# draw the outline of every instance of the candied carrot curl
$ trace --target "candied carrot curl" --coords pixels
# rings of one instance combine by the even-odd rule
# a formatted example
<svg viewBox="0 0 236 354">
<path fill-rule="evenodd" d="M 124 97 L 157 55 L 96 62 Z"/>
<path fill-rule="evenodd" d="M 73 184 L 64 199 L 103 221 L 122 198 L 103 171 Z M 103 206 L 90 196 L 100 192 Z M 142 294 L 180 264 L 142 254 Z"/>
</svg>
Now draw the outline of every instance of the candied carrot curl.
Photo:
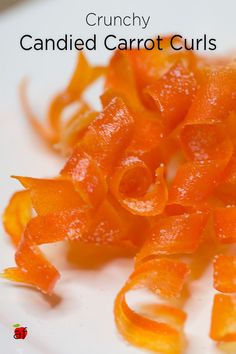
<svg viewBox="0 0 236 354">
<path fill-rule="evenodd" d="M 212 322 L 211 326 L 210 335 L 212 339 L 221 342 L 236 342 L 236 297 L 233 295 L 228 295 L 218 294 L 215 295 L 212 313 Z"/>
<path fill-rule="evenodd" d="M 23 82 L 20 90 L 22 105 L 27 117 L 34 128 L 46 142 L 53 145 L 59 142 L 64 134 L 63 130 L 67 130 L 72 123 L 75 124 L 75 121 L 79 122 L 80 126 L 86 127 L 86 120 L 88 125 L 93 117 L 87 115 L 82 124 L 80 121 L 83 117 L 85 112 L 90 112 L 90 107 L 86 104 L 84 102 L 82 98 L 83 91 L 90 85 L 105 73 L 105 68 L 97 66 L 93 67 L 89 64 L 83 53 L 81 53 L 76 64 L 76 67 L 70 81 L 65 89 L 54 97 L 50 105 L 48 112 L 46 127 L 35 117 L 28 103 L 26 92 L 26 81 Z M 63 123 L 62 114 L 64 110 L 72 104 L 77 102 L 83 104 L 77 110 L 77 112 L 70 117 L 68 123 Z"/>
<path fill-rule="evenodd" d="M 9 204 L 5 210 L 3 217 L 3 223 L 6 231 L 10 237 L 11 241 L 16 247 L 19 243 L 26 224 L 31 220 L 32 214 L 32 204 L 29 191 L 27 190 L 22 190 L 14 193 L 9 203 Z"/>
<path fill-rule="evenodd" d="M 145 93 L 152 99 L 157 108 L 160 112 L 162 121 L 164 121 L 164 126 L 168 129 L 172 129 L 176 126 L 181 122 L 183 116 L 185 116 L 189 109 L 192 101 L 195 95 L 197 87 L 197 83 L 192 72 L 185 68 L 183 64 L 177 63 L 164 75 L 159 79 L 156 83 L 149 86 L 145 89 Z"/>
<path fill-rule="evenodd" d="M 136 262 L 147 260 L 157 256 L 164 255 L 191 254 L 195 252 L 199 247 L 203 239 L 203 232 L 208 219 L 208 215 L 203 213 L 199 213 L 187 214 L 170 216 L 161 218 L 155 222 L 153 226 L 151 227 L 145 243 L 136 257 Z"/>
<path fill-rule="evenodd" d="M 111 179 L 111 186 L 110 184 L 111 191 L 124 208 L 131 212 L 131 213 L 143 216 L 154 216 L 163 212 L 167 199 L 167 188 L 163 176 L 163 168 L 159 167 L 155 172 L 155 179 L 153 184 L 147 185 L 150 173 L 148 170 L 147 166 L 138 159 L 134 157 L 130 157 L 121 162 L 121 167 L 118 167 Z M 133 181 L 139 185 L 137 187 L 130 185 Z M 141 177 L 141 182 L 137 179 Z M 127 195 L 127 191 L 128 191 L 131 195 Z M 135 193 L 133 197 L 132 192 Z M 144 195 L 139 196 L 140 193 Z"/>
<path fill-rule="evenodd" d="M 235 293 L 236 291 L 236 256 L 224 255 L 219 255 L 215 256 L 213 264 L 214 268 L 214 285 L 215 289 L 221 292 L 228 293 Z"/>
<path fill-rule="evenodd" d="M 135 345 L 159 352 L 171 354 L 176 354 L 180 353 L 184 346 L 184 339 L 182 331 L 186 316 L 182 310 L 169 306 L 156 304 L 149 308 L 152 314 L 159 317 L 157 321 L 152 320 L 137 313 L 128 306 L 125 297 L 126 293 L 133 289 L 142 287 L 146 287 L 157 295 L 161 295 L 165 297 L 179 297 L 184 283 L 189 271 L 188 266 L 184 263 L 162 258 L 149 261 L 137 267 L 130 276 L 127 282 L 116 297 L 114 308 L 116 323 L 119 330 L 126 340 Z"/>
<path fill-rule="evenodd" d="M 127 251 L 136 252 L 133 272 L 116 297 L 114 308 L 115 321 L 119 331 L 126 340 L 137 346 L 163 354 L 181 354 L 185 343 L 183 328 L 186 315 L 180 307 L 184 302 L 190 274 L 194 267 L 202 271 L 204 264 L 199 260 L 210 248 L 217 251 L 213 263 L 215 289 L 224 294 L 215 294 L 210 333 L 211 338 L 217 342 L 233 344 L 236 340 L 235 322 L 236 258 L 231 248 L 236 241 L 236 67 L 233 60 L 204 58 L 191 51 L 172 51 L 167 36 L 163 41 L 164 50 L 160 52 L 143 50 L 115 51 L 106 67 L 92 66 L 82 52 L 79 56 L 75 70 L 66 88 L 57 94 L 51 102 L 45 124 L 36 118 L 29 104 L 26 93 L 26 82 L 22 83 L 20 92 L 22 104 L 27 117 L 34 128 L 49 146 L 68 157 L 58 176 L 49 179 L 14 176 L 25 189 L 14 194 L 5 211 L 3 218 L 4 227 L 16 249 L 15 260 L 16 266 L 4 270 L 1 276 L 10 280 L 30 285 L 47 294 L 51 294 L 60 276 L 59 272 L 44 255 L 38 246 L 59 241 L 73 241 L 71 248 L 77 243 L 100 246 L 102 250 L 108 247 L 118 247 L 127 255 Z M 138 288 L 146 288 L 168 303 L 145 304 L 146 315 L 129 307 L 126 294 Z M 101 95 L 101 111 L 94 110 L 85 100 L 86 89 L 100 77 L 104 77 L 104 90 Z"/>
</svg>

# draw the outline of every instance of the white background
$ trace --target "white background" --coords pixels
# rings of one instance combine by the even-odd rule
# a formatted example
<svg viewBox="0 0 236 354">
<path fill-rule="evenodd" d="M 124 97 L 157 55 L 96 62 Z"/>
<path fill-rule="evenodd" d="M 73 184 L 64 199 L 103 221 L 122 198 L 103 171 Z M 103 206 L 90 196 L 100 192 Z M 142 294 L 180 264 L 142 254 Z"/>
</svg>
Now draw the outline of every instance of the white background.
<svg viewBox="0 0 236 354">
<path fill-rule="evenodd" d="M 25 75 L 31 78 L 31 96 L 35 110 L 41 117 L 45 114 L 48 101 L 53 94 L 67 82 L 75 61 L 75 52 L 24 52 L 19 45 L 19 38 L 26 33 L 40 37 L 58 37 L 66 33 L 85 38 L 96 32 L 102 39 L 105 34 L 114 33 L 120 36 L 146 37 L 166 33 L 180 33 L 189 37 L 201 37 L 204 33 L 217 39 L 218 52 L 232 51 L 235 47 L 236 23 L 235 19 L 236 1 L 206 0 L 190 1 L 162 0 L 130 1 L 123 0 L 113 2 L 109 0 L 63 1 L 53 1 L 30 1 L 12 10 L 0 14 L 0 196 L 0 208 L 2 212 L 12 192 L 19 188 L 18 184 L 8 176 L 14 174 L 41 177 L 56 175 L 63 163 L 61 159 L 47 150 L 27 125 L 19 105 L 18 94 L 18 84 Z M 0 352 L 12 354 L 76 354 L 124 354 L 141 353 L 142 351 L 125 343 L 117 333 L 113 320 L 113 300 L 132 269 L 132 261 L 128 259 L 117 259 L 100 266 L 96 269 L 82 269 L 66 261 L 67 253 L 64 245 L 51 245 L 49 257 L 62 273 L 62 278 L 56 289 L 56 295 L 50 300 L 36 291 L 1 280 L 0 285 Z M 189 340 L 189 345 L 186 354 L 209 354 L 218 353 L 214 344 L 208 339 L 211 305 L 214 292 L 212 289 L 211 268 L 209 268 L 201 280 L 191 283 L 190 288 L 192 296 L 185 306 L 188 316 L 186 330 Z M 151 15 L 150 25 L 145 31 L 138 28 L 120 28 L 88 27 L 85 22 L 85 16 L 90 10 L 100 15 L 128 15 L 134 12 L 138 15 Z M 0 236 L 0 269 L 14 265 L 14 250 L 1 227 Z M 13 323 L 19 323 L 28 327 L 29 335 L 25 341 L 13 340 Z M 89 53 L 90 60 L 95 63 L 105 63 L 109 55 L 102 47 L 95 52 Z"/>
</svg>

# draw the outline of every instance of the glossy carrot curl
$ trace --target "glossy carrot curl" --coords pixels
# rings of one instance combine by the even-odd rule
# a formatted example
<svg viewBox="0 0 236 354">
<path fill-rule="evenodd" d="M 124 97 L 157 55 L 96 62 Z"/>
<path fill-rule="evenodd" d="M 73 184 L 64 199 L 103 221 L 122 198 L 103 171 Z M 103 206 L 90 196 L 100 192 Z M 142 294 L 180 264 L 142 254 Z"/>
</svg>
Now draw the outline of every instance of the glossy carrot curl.
<svg viewBox="0 0 236 354">
<path fill-rule="evenodd" d="M 65 240 L 103 247 L 119 247 L 124 251 L 131 250 L 136 252 L 133 272 L 116 297 L 114 308 L 115 321 L 119 331 L 125 339 L 134 345 L 165 354 L 178 354 L 182 352 L 186 343 L 183 330 L 186 315 L 181 307 L 186 297 L 186 289 L 196 262 L 199 272 L 205 265 L 201 256 L 210 244 L 211 251 L 218 250 L 213 262 L 215 289 L 226 294 L 217 294 L 214 299 L 210 335 L 213 340 L 223 343 L 236 341 L 236 301 L 233 294 L 236 290 L 236 257 L 229 248 L 236 240 L 236 69 L 234 61 L 209 60 L 189 51 L 178 52 L 171 50 L 167 36 L 164 41 L 165 50 L 161 52 L 144 50 L 116 51 L 106 67 L 92 66 L 81 53 L 74 72 L 66 88 L 54 97 L 50 104 L 46 123 L 42 124 L 36 119 L 27 100 L 25 82 L 21 88 L 22 103 L 27 116 L 35 129 L 50 146 L 69 158 L 57 177 L 48 179 L 15 176 L 25 189 L 14 194 L 5 211 L 3 220 L 5 229 L 16 248 L 15 260 L 17 266 L 3 270 L 2 276 L 7 279 L 28 284 L 50 295 L 60 276 L 59 272 L 45 257 L 38 245 Z M 157 303 L 145 306 L 146 313 L 131 308 L 126 298 L 127 293 L 144 287 L 156 295 Z M 99 113 L 87 103 L 84 95 L 88 87 L 103 75 L 105 79 L 104 91 L 101 96 L 102 109 Z M 77 108 L 65 120 L 65 111 L 73 105 Z M 158 303 L 158 297 L 166 299 L 168 304 Z"/>
</svg>

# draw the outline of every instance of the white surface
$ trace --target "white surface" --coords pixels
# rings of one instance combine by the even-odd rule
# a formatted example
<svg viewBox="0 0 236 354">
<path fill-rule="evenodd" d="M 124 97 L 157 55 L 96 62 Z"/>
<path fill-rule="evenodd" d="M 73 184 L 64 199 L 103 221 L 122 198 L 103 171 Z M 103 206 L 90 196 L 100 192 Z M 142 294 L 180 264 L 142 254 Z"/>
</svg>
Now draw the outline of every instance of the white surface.
<svg viewBox="0 0 236 354">
<path fill-rule="evenodd" d="M 119 28 L 96 28 L 96 33 L 102 37 L 106 34 L 113 33 L 123 36 L 133 35 L 137 36 L 179 32 L 191 36 L 199 36 L 205 33 L 217 39 L 218 48 L 221 52 L 235 48 L 236 23 L 235 18 L 235 1 L 208 0 L 194 1 L 158 0 L 148 1 L 122 1 L 112 2 L 108 0 L 58 1 L 32 1 L 11 11 L 3 13 L 0 17 L 0 125 L 1 132 L 0 149 L 0 191 L 1 213 L 12 192 L 20 186 L 8 177 L 13 174 L 43 177 L 55 175 L 63 163 L 59 158 L 50 154 L 28 127 L 20 110 L 17 93 L 17 87 L 21 78 L 26 75 L 32 79 L 32 97 L 37 111 L 42 114 L 45 110 L 50 95 L 63 86 L 72 70 L 76 53 L 24 52 L 19 48 L 19 37 L 26 32 L 40 36 L 58 36 L 68 33 L 83 37 L 94 33 L 94 28 L 89 28 L 85 23 L 84 16 L 89 10 L 101 14 L 124 14 L 134 12 L 141 15 L 151 15 L 151 25 L 145 31 L 134 28 L 123 29 Z M 58 267 L 62 273 L 62 278 L 56 289 L 57 297 L 50 303 L 46 298 L 36 291 L 0 280 L 0 352 L 12 354 L 106 354 L 141 353 L 142 351 L 126 344 L 118 335 L 113 320 L 113 300 L 132 269 L 132 262 L 127 259 L 119 259 L 95 269 L 80 269 L 67 263 L 65 247 L 52 245 L 50 249 L 50 258 Z M 211 276 L 211 268 L 202 279 L 191 284 L 192 296 L 185 308 L 189 315 L 186 327 L 189 343 L 186 354 L 213 354 L 218 353 L 214 345 L 208 338 L 211 304 L 213 294 Z M 14 265 L 14 251 L 1 227 L 0 248 L 0 269 Z M 25 341 L 13 340 L 13 323 L 19 323 L 28 327 L 29 335 Z M 88 55 L 93 62 L 105 62 L 109 53 L 100 49 Z"/>
</svg>

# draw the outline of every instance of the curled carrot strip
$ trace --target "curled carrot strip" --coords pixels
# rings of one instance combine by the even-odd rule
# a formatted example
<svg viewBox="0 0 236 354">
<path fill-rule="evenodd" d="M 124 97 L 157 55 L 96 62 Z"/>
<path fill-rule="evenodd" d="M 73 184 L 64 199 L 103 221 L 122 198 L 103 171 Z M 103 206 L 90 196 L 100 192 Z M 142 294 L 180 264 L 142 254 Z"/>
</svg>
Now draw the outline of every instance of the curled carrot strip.
<svg viewBox="0 0 236 354">
<path fill-rule="evenodd" d="M 57 149 L 61 150 L 63 155 L 69 155 L 73 153 L 73 149 L 77 144 L 78 140 L 82 139 L 90 123 L 97 117 L 98 113 L 93 111 L 84 104 L 70 119 L 62 130 L 60 134 L 60 140 L 57 145 Z"/>
<path fill-rule="evenodd" d="M 183 149 L 186 155 L 190 161 L 183 164 L 178 169 L 169 193 L 169 203 L 185 205 L 197 204 L 205 201 L 222 181 L 225 177 L 227 164 L 229 163 L 233 153 L 233 145 L 229 138 L 226 136 L 222 139 L 223 134 L 220 126 L 212 125 L 205 121 L 205 124 L 186 124 L 183 128 L 181 138 Z"/>
<path fill-rule="evenodd" d="M 141 315 L 132 310 L 127 304 L 125 297 L 126 293 L 133 289 L 142 287 L 146 287 L 156 294 L 160 294 L 166 296 L 179 296 L 184 282 L 188 273 L 188 267 L 183 263 L 177 262 L 166 259 L 155 259 L 144 264 L 136 268 L 124 286 L 116 297 L 114 308 L 115 318 L 117 326 L 121 334 L 130 342 L 141 347 L 162 353 L 175 354 L 180 353 L 184 345 L 182 330 L 186 317 L 183 311 L 173 307 L 164 305 L 153 305 L 152 310 L 160 319 L 155 321 Z M 170 276 L 170 269 L 172 274 Z"/>
<path fill-rule="evenodd" d="M 106 107 L 102 113 L 91 123 L 80 145 L 77 147 L 61 173 L 63 176 L 71 178 L 75 187 L 83 196 L 85 200 L 95 206 L 101 202 L 105 198 L 107 189 L 104 175 L 112 169 L 114 162 L 118 159 L 126 145 L 132 133 L 133 127 L 133 119 L 126 106 L 121 99 L 114 98 Z"/>
<path fill-rule="evenodd" d="M 27 82 L 23 80 L 20 90 L 20 95 L 23 108 L 32 126 L 49 145 L 53 145 L 58 142 L 61 137 L 61 134 L 63 134 L 63 140 L 69 140 L 68 145 L 72 144 L 72 139 L 70 129 L 68 133 L 62 133 L 65 128 L 62 118 L 62 114 L 66 107 L 75 102 L 82 103 L 82 107 L 69 120 L 70 124 L 73 122 L 73 128 L 75 125 L 75 120 L 79 123 L 80 129 L 85 125 L 85 121 L 89 121 L 90 118 L 84 119 L 84 113 L 88 111 L 88 107 L 81 99 L 82 94 L 87 87 L 105 73 L 105 68 L 97 66 L 93 67 L 89 64 L 83 53 L 79 54 L 76 67 L 68 85 L 65 90 L 56 95 L 52 101 L 49 108 L 46 127 L 39 121 L 32 111 L 27 99 L 26 92 L 26 86 Z M 69 129 L 67 123 L 66 130 Z M 91 119 L 94 118 L 92 114 Z"/>
<path fill-rule="evenodd" d="M 138 101 L 138 104 L 132 105 L 133 101 L 130 101 L 129 95 L 129 91 L 125 91 L 122 96 L 130 109 L 132 115 L 134 119 L 134 125 L 132 137 L 126 150 L 126 156 L 132 155 L 140 158 L 152 168 L 157 167 L 157 162 L 161 163 L 168 159 L 166 148 L 164 153 L 162 153 L 161 149 L 163 141 L 166 137 L 165 130 L 161 121 L 157 116 L 156 111 L 154 114 L 152 111 L 148 110 L 142 105 L 141 101 Z M 105 107 L 108 103 L 118 95 L 118 92 L 111 90 L 107 90 L 101 97 L 102 102 Z"/>
<path fill-rule="evenodd" d="M 126 156 L 134 156 L 138 157 L 146 163 L 150 168 L 152 170 L 158 167 L 158 165 L 165 162 L 168 158 L 167 149 L 165 149 L 165 153 L 163 154 L 160 147 L 162 146 L 165 138 L 165 135 L 163 127 L 160 121 L 151 117 L 148 117 L 144 112 L 143 115 L 136 115 L 136 117 L 133 136 L 127 149 L 126 150 Z"/>
<path fill-rule="evenodd" d="M 148 186 L 148 183 L 150 179 L 150 173 L 146 165 L 140 159 L 133 157 L 129 157 L 122 161 L 121 166 L 118 167 L 111 179 L 110 188 L 113 194 L 124 208 L 134 214 L 146 216 L 154 216 L 160 214 L 164 209 L 167 199 L 167 190 L 163 176 L 163 167 L 158 168 L 155 173 L 155 181 L 152 185 Z M 137 189 L 133 192 L 144 195 L 129 196 L 125 191 L 126 187 L 125 184 L 132 183 L 133 179 L 138 185 L 132 188 Z M 130 178 L 132 182 L 128 182 Z M 130 176 L 127 178 L 127 173 Z M 149 187 L 146 192 L 147 187 Z"/>
<path fill-rule="evenodd" d="M 209 72 L 207 78 L 203 84 L 196 97 L 186 119 L 188 123 L 197 124 L 214 123 L 212 124 L 221 122 L 228 117 L 230 112 L 234 110 L 236 106 L 236 69 L 234 65 L 229 66 L 216 68 Z"/>
<path fill-rule="evenodd" d="M 50 146 L 53 144 L 53 137 L 52 133 L 48 127 L 47 127 L 42 123 L 40 121 L 36 116 L 33 111 L 29 103 L 27 95 L 27 90 L 28 82 L 25 78 L 21 83 L 19 91 L 20 95 L 20 98 L 23 110 L 31 126 L 44 142 Z"/>
<path fill-rule="evenodd" d="M 117 327 L 122 335 L 126 340 L 134 345 L 157 352 L 169 354 L 180 354 L 184 346 L 184 342 L 182 332 L 183 325 L 185 320 L 185 315 L 183 311 L 170 307 L 166 307 L 163 305 L 156 305 L 155 310 L 155 315 L 159 317 L 159 315 L 168 317 L 169 323 L 151 320 L 142 316 L 141 316 L 128 307 L 123 292 L 120 292 L 117 297 L 115 303 L 115 310 L 114 310 Z M 177 322 L 178 328 L 176 325 Z"/>
<path fill-rule="evenodd" d="M 75 189 L 81 195 L 85 202 L 95 207 L 101 203 L 105 199 L 107 190 L 107 185 L 106 180 L 103 175 L 101 169 L 97 165 L 95 161 L 83 150 L 81 146 L 76 147 L 73 152 L 73 153 L 69 159 L 61 172 L 61 176 L 69 178 L 72 181 Z"/>
<path fill-rule="evenodd" d="M 115 92 L 119 96 L 123 98 L 130 107 L 130 108 L 137 109 L 143 108 L 142 107 L 140 100 L 138 91 L 136 85 L 133 67 L 132 68 L 132 63 L 128 54 L 128 52 L 120 51 L 116 51 L 112 57 L 108 65 L 105 86 L 107 90 L 102 96 L 102 102 L 106 102 L 106 97 Z"/>
<path fill-rule="evenodd" d="M 4 271 L 3 276 L 10 280 L 23 282 L 35 286 L 45 293 L 51 293 L 59 276 L 59 274 L 55 267 L 47 260 L 37 246 L 43 244 L 67 240 L 73 241 L 75 240 L 86 243 L 90 243 L 102 245 L 126 245 L 130 244 L 127 234 L 128 231 L 126 225 L 109 202 L 104 201 L 94 214 L 93 219 L 91 219 L 91 211 L 86 206 L 82 208 L 67 209 L 35 217 L 28 223 L 24 231 L 24 235 L 18 246 L 16 253 L 16 260 L 17 268 L 9 268 Z M 42 271 L 44 275 L 42 278 Z"/>
<path fill-rule="evenodd" d="M 83 147 L 86 151 L 96 162 L 103 170 L 105 174 L 111 171 L 116 161 L 120 158 L 122 153 L 132 137 L 134 124 L 133 118 L 129 110 L 121 98 L 115 96 L 98 116 L 89 126 L 87 131 L 81 143 Z"/>
<path fill-rule="evenodd" d="M 205 163 L 199 162 L 187 162 L 180 166 L 174 179 L 171 187 L 169 193 L 169 204 L 179 204 L 188 206 L 193 204 L 196 205 L 200 203 L 205 201 L 219 184 L 221 182 L 226 165 L 226 161 L 210 161 Z"/>
<path fill-rule="evenodd" d="M 170 37 L 166 36 L 168 37 L 163 38 L 162 45 L 163 51 L 153 50 L 148 51 L 144 49 L 136 50 L 129 51 L 133 66 L 136 80 L 139 91 L 142 93 L 144 88 L 148 85 L 156 83 L 157 79 L 161 78 L 174 64 L 180 61 L 186 64 L 187 67 L 191 70 L 195 70 L 197 57 L 195 53 L 191 51 L 181 51 L 181 53 L 174 50 L 170 45 Z"/>
<path fill-rule="evenodd" d="M 202 240 L 202 236 L 204 228 L 208 219 L 207 214 L 201 213 L 187 214 L 171 216 L 159 219 L 150 229 L 149 234 L 145 243 L 136 257 L 136 262 L 142 261 L 161 255 L 190 254 L 195 252 L 198 248 Z"/>
<path fill-rule="evenodd" d="M 178 170 L 169 193 L 169 203 L 188 205 L 193 203 L 197 204 L 206 200 L 225 177 L 224 173 L 233 153 L 233 144 L 226 135 L 222 138 L 224 127 L 215 125 L 223 120 L 230 112 L 233 107 L 233 103 L 232 98 L 235 94 L 232 94 L 234 75 L 234 69 L 223 70 L 219 70 L 209 75 L 202 88 L 198 93 L 193 103 L 184 123 L 181 138 L 183 148 L 185 153 L 192 162 L 187 162 L 181 166 Z M 220 96 L 225 94 L 228 97 L 230 89 L 232 96 L 230 99 L 224 101 L 224 115 L 221 120 L 214 120 L 210 119 L 210 112 L 214 112 L 215 103 L 212 98 L 216 98 L 217 102 L 216 106 L 224 99 Z M 223 94 L 221 84 L 229 86 Z M 201 112 L 198 111 L 201 106 Z M 216 96 L 213 95 L 216 91 Z M 201 119 L 199 118 L 201 113 Z"/>
<path fill-rule="evenodd" d="M 150 104 L 154 104 L 161 114 L 162 119 L 164 122 L 164 126 L 168 129 L 172 129 L 182 120 L 183 120 L 189 109 L 197 89 L 197 83 L 194 77 L 194 74 L 187 69 L 182 63 L 176 63 L 173 67 L 154 84 L 145 88 L 144 92 L 149 96 L 150 100 L 149 99 Z M 152 98 L 153 103 L 151 101 Z"/>
<path fill-rule="evenodd" d="M 60 131 L 61 121 L 61 114 L 65 107 L 74 102 L 79 100 L 84 90 L 94 81 L 104 73 L 104 67 L 92 67 L 88 62 L 82 52 L 81 52 L 78 58 L 77 64 L 69 83 L 64 91 L 63 91 L 56 96 L 51 103 L 48 114 L 48 121 L 50 126 L 55 134 L 55 138 Z"/>
<path fill-rule="evenodd" d="M 49 213 L 65 210 L 69 208 L 76 208 L 81 206 L 84 204 L 80 196 L 74 189 L 73 185 L 71 181 L 56 179 L 41 179 L 26 177 L 20 177 L 16 177 L 25 188 L 29 189 L 32 205 L 34 209 L 38 215 L 45 215 Z"/>
<path fill-rule="evenodd" d="M 43 216 L 38 216 L 30 220 L 26 227 L 23 237 L 18 246 L 15 257 L 17 268 L 7 268 L 2 275 L 9 280 L 18 281 L 33 285 L 43 292 L 46 293 L 51 293 L 60 275 L 56 269 L 46 258 L 37 246 L 41 244 L 55 242 L 80 237 L 86 225 L 85 221 L 88 214 L 87 214 L 86 210 L 74 209 L 70 210 L 57 212 Z M 44 275 L 42 278 L 42 271 Z"/>
</svg>

